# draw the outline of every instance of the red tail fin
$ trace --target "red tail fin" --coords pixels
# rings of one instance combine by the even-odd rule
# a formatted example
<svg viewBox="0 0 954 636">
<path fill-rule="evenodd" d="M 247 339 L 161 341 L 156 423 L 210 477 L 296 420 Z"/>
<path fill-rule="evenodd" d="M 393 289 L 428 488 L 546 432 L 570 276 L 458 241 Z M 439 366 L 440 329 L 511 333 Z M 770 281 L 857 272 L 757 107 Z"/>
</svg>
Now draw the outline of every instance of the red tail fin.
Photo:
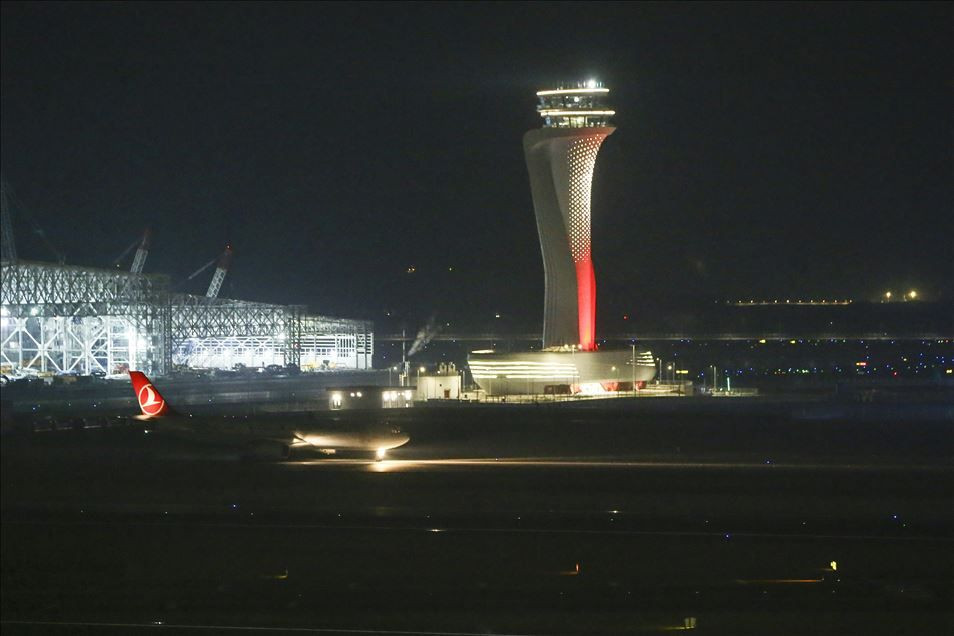
<svg viewBox="0 0 954 636">
<path fill-rule="evenodd" d="M 172 410 L 163 397 L 144 374 L 138 371 L 130 371 L 129 373 L 132 383 L 133 388 L 143 415 L 150 418 L 159 417 L 172 414 Z"/>
</svg>

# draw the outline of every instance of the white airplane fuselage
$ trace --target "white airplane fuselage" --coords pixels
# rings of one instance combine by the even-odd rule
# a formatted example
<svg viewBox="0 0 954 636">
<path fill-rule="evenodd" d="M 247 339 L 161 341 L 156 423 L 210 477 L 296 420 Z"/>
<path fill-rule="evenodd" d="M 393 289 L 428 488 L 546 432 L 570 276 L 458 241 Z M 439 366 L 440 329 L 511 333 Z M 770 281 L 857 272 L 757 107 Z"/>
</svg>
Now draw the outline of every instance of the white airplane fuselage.
<svg viewBox="0 0 954 636">
<path fill-rule="evenodd" d="M 370 451 L 375 453 L 405 445 L 410 438 L 397 427 L 386 424 L 369 424 L 361 422 L 320 422 L 313 416 L 298 413 L 263 416 L 165 416 L 158 418 L 142 418 L 149 433 L 165 434 L 206 443 L 219 443 L 231 445 L 243 445 L 267 443 L 281 444 L 291 448 L 311 447 L 325 452 L 346 451 Z"/>
</svg>

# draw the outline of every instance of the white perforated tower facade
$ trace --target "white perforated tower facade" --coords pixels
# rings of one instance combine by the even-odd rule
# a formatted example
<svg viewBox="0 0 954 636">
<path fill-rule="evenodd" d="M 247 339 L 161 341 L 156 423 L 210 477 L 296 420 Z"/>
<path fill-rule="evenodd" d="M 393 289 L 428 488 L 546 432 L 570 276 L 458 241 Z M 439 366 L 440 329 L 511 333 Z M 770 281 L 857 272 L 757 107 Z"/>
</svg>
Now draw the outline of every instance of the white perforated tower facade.
<svg viewBox="0 0 954 636">
<path fill-rule="evenodd" d="M 543 258 L 546 281 L 543 338 L 543 347 L 571 347 L 586 351 L 595 349 L 596 286 L 592 258 L 591 223 L 591 196 L 594 167 L 602 141 L 616 129 L 607 122 L 614 113 L 602 106 L 601 100 L 609 90 L 592 82 L 575 86 L 537 92 L 541 102 L 538 109 L 545 122 L 544 128 L 529 131 L 524 137 L 524 147 Z"/>
</svg>

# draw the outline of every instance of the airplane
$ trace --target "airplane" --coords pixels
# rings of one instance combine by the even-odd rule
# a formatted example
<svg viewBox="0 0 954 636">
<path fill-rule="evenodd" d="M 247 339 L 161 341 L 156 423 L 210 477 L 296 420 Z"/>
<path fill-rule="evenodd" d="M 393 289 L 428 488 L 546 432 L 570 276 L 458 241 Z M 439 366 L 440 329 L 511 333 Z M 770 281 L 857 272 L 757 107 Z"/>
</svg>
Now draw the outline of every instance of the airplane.
<svg viewBox="0 0 954 636">
<path fill-rule="evenodd" d="M 144 373 L 137 371 L 128 371 L 141 413 L 136 419 L 146 423 L 145 433 L 157 433 L 208 444 L 215 444 L 240 448 L 243 458 L 259 460 L 288 460 L 292 448 L 310 448 L 329 455 L 341 451 L 371 451 L 378 461 L 385 459 L 386 451 L 406 444 L 410 438 L 399 427 L 391 425 L 375 426 L 355 421 L 336 424 L 331 418 L 320 419 L 314 413 L 278 413 L 266 416 L 211 416 L 183 414 L 174 410 Z"/>
</svg>

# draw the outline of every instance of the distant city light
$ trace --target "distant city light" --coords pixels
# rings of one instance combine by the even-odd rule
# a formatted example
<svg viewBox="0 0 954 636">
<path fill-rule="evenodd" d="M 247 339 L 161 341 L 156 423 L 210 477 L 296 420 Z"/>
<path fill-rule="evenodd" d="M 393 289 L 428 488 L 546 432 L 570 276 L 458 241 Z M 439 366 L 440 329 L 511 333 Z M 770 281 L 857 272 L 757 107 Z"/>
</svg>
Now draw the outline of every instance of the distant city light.
<svg viewBox="0 0 954 636">
<path fill-rule="evenodd" d="M 917 293 L 915 290 L 911 290 L 908 294 L 908 297 L 913 300 L 917 298 Z"/>
<path fill-rule="evenodd" d="M 890 300 L 892 296 L 892 292 L 888 291 L 885 294 L 885 298 L 888 300 Z"/>
</svg>

